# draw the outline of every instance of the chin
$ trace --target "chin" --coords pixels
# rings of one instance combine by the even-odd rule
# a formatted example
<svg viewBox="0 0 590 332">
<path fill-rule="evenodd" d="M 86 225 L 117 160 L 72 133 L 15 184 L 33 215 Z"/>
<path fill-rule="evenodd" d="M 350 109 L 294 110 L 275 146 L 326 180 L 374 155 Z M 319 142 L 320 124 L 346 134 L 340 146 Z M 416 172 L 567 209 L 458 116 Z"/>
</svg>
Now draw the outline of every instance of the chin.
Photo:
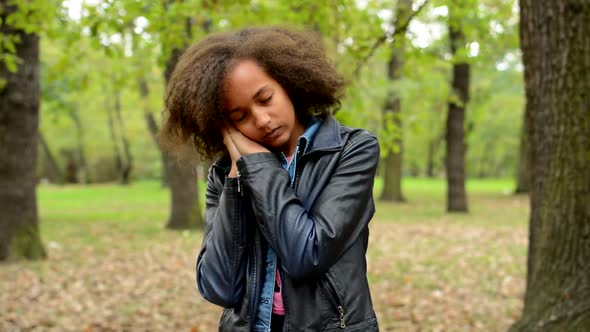
<svg viewBox="0 0 590 332">
<path fill-rule="evenodd" d="M 273 145 L 273 149 L 279 151 L 289 150 L 288 149 L 288 140 L 282 140 L 280 143 L 278 142 L 274 144 Z"/>
</svg>

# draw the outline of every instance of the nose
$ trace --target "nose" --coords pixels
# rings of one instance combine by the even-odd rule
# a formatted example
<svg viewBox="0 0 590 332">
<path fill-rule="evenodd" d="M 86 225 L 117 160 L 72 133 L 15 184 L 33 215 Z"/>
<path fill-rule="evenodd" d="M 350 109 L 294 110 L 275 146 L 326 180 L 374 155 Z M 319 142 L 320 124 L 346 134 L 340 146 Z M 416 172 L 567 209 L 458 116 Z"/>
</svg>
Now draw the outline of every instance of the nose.
<svg viewBox="0 0 590 332">
<path fill-rule="evenodd" d="M 265 129 L 268 125 L 270 122 L 271 118 L 267 111 L 259 109 L 255 109 L 253 113 L 256 127 L 260 129 Z"/>
</svg>

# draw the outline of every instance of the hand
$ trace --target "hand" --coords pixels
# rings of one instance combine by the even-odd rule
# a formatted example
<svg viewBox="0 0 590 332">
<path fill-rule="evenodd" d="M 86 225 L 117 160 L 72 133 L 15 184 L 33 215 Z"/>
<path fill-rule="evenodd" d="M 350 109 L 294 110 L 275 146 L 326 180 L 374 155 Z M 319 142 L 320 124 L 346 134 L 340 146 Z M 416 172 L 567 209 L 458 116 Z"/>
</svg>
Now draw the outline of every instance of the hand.
<svg viewBox="0 0 590 332">
<path fill-rule="evenodd" d="M 224 144 L 228 150 L 232 161 L 232 166 L 228 176 L 233 177 L 237 177 L 237 170 L 236 161 L 244 155 L 263 152 L 270 152 L 267 148 L 245 136 L 232 125 L 226 125 L 222 130 L 223 140 Z"/>
<path fill-rule="evenodd" d="M 231 140 L 241 156 L 246 155 L 257 153 L 266 152 L 270 152 L 268 149 L 259 143 L 249 138 L 244 135 L 233 126 L 226 126 L 226 129 L 229 134 Z"/>
<path fill-rule="evenodd" d="M 230 177 L 237 177 L 237 168 L 236 161 L 242 156 L 235 144 L 232 138 L 227 126 L 223 128 L 222 127 L 223 142 L 229 152 L 230 156 L 232 162 L 230 171 L 228 175 Z"/>
</svg>

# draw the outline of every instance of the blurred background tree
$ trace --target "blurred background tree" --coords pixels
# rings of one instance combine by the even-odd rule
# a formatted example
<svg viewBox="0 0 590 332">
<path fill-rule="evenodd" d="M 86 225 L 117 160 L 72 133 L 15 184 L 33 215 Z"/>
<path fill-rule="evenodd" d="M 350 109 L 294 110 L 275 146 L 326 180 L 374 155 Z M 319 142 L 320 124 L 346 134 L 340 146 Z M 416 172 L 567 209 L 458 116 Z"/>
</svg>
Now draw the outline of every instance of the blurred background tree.
<svg viewBox="0 0 590 332">
<path fill-rule="evenodd" d="M 0 37 L 1 41 L 0 82 L 0 260 L 15 260 L 23 258 L 34 259 L 45 257 L 46 253 L 41 241 L 39 232 L 36 190 L 37 176 L 36 172 L 38 131 L 40 100 L 40 31 L 50 25 L 55 13 L 55 3 L 42 1 L 0 1 Z"/>
<path fill-rule="evenodd" d="M 283 24 L 312 29 L 324 38 L 327 52 L 348 80 L 347 95 L 337 116 L 343 123 L 366 128 L 378 135 L 383 152 L 379 175 L 383 179 L 380 197 L 385 201 L 404 201 L 403 182 L 404 177 L 448 177 L 448 211 L 467 211 L 466 178 L 515 177 L 520 156 L 519 147 L 523 107 L 522 68 L 515 29 L 518 22 L 518 8 L 513 0 L 481 1 L 384 1 L 331 0 L 326 2 L 251 0 L 232 1 L 198 0 L 143 2 L 133 0 L 109 1 L 70 1 L 57 2 L 57 13 L 43 18 L 52 29 L 38 29 L 41 39 L 40 69 L 41 97 L 41 121 L 38 133 L 39 162 L 35 164 L 37 181 L 86 184 L 112 182 L 123 185 L 146 179 L 159 179 L 170 192 L 170 211 L 166 226 L 171 229 L 201 228 L 203 224 L 203 194 L 198 184 L 204 180 L 208 164 L 195 155 L 193 163 L 180 162 L 163 152 L 156 139 L 160 121 L 166 83 L 179 55 L 185 47 L 212 32 L 227 31 L 254 24 Z"/>
</svg>

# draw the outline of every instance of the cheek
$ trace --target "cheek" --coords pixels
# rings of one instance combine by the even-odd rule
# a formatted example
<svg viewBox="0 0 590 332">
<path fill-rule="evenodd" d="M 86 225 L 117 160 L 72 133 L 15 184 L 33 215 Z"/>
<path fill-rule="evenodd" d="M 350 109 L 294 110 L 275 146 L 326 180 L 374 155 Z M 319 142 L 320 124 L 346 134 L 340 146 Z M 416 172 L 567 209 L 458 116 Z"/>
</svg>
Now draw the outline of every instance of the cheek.
<svg viewBox="0 0 590 332">
<path fill-rule="evenodd" d="M 255 141 L 258 139 L 256 135 L 258 131 L 247 123 L 242 123 L 242 122 L 238 124 L 234 124 L 234 127 L 245 136 L 250 139 Z"/>
<path fill-rule="evenodd" d="M 292 125 L 297 121 L 297 117 L 293 108 L 292 107 L 288 107 L 290 108 L 287 108 L 287 114 L 285 117 L 286 121 Z"/>
<path fill-rule="evenodd" d="M 240 132 L 245 135 L 247 135 L 248 130 L 248 126 L 242 122 L 238 123 L 236 123 L 234 122 L 233 124 L 236 129 Z"/>
</svg>

